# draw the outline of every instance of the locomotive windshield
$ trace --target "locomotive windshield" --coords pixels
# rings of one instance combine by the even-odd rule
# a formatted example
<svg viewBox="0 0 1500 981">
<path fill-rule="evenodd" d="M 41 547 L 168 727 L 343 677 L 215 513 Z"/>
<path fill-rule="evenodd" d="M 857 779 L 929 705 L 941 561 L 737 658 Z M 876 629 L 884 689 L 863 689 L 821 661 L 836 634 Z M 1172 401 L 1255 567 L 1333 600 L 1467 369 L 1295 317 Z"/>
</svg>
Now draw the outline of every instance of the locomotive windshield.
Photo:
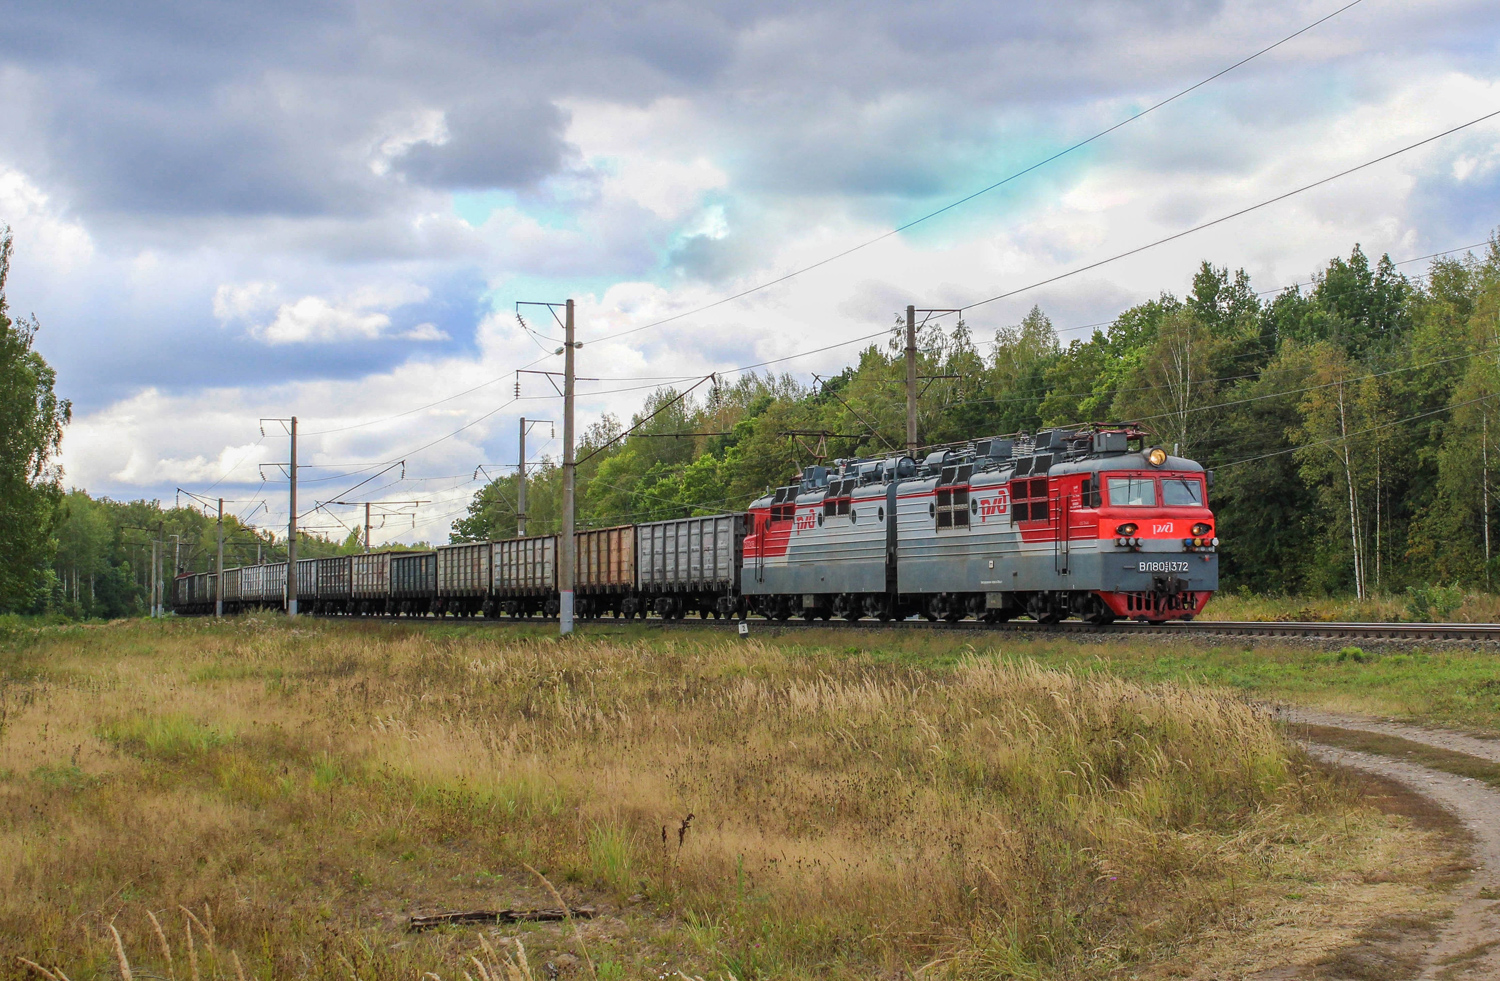
<svg viewBox="0 0 1500 981">
<path fill-rule="evenodd" d="M 1163 500 L 1164 506 L 1202 506 L 1202 486 L 1200 481 L 1196 479 L 1168 478 L 1162 480 Z"/>
<path fill-rule="evenodd" d="M 1107 479 L 1109 502 L 1111 506 L 1156 506 L 1155 479 L 1147 477 L 1111 477 Z"/>
</svg>

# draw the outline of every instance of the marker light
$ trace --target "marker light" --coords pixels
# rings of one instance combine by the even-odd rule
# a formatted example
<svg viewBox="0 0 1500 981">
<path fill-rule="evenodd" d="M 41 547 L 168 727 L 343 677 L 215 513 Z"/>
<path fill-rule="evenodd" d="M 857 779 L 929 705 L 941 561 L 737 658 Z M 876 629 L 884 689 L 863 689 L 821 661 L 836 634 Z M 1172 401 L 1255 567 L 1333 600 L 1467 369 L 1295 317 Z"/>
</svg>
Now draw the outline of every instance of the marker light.
<svg viewBox="0 0 1500 981">
<path fill-rule="evenodd" d="M 1154 467 L 1160 467 L 1166 462 L 1167 456 L 1166 451 L 1160 447 L 1155 447 L 1150 450 L 1147 455 L 1147 462 Z"/>
<path fill-rule="evenodd" d="M 1137 529 L 1137 524 L 1128 522 L 1120 525 L 1115 529 L 1117 534 L 1123 536 L 1130 536 L 1134 534 Z"/>
</svg>

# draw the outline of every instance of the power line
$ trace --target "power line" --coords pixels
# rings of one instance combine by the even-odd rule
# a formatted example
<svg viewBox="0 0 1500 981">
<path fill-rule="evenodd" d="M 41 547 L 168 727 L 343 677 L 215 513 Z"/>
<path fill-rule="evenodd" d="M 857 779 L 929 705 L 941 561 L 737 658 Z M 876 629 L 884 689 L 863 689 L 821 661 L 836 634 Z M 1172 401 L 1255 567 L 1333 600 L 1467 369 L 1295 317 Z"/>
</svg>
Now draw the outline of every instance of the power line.
<svg viewBox="0 0 1500 981">
<path fill-rule="evenodd" d="M 589 343 L 595 343 L 639 332 L 695 315 L 774 286 L 881 242 L 960 206 L 1080 149 L 1129 124 L 1181 98 L 1307 32 L 1357 5 L 1363 0 L 1353 0 L 1327 15 L 1201 80 L 1095 134 L 949 204 L 838 253 L 770 280 L 688 311 L 663 318 L 647 324 L 594 338 Z"/>
<path fill-rule="evenodd" d="M 1222 464 L 1216 464 L 1215 469 L 1223 469 L 1337 442 L 1343 442 L 1356 437 L 1396 426 L 1402 425 L 1479 402 L 1490 400 L 1499 397 L 1495 394 L 1490 394 L 1447 405 L 1410 416 L 1402 419 L 1384 423 L 1351 433 L 1275 451 Z"/>
<path fill-rule="evenodd" d="M 1500 115 L 1500 110 L 1496 110 L 1350 168 L 1236 211 L 1098 261 L 1081 266 L 1025 286 L 970 303 L 959 309 L 960 315 L 974 308 L 1014 296 L 1095 269 L 1124 258 L 1129 257 L 1282 201 L 1390 159 L 1496 117 Z"/>
</svg>

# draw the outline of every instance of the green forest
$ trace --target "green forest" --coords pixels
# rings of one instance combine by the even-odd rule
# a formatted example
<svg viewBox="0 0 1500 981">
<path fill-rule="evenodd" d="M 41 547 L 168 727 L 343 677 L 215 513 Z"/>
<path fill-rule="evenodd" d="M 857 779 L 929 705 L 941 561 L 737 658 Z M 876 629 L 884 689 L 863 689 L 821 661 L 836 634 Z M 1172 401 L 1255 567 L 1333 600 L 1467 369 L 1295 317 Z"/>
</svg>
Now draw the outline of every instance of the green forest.
<svg viewBox="0 0 1500 981">
<path fill-rule="evenodd" d="M 1167 445 L 1215 470 L 1224 588 L 1257 593 L 1366 596 L 1439 583 L 1486 591 L 1500 585 L 1500 543 L 1494 543 L 1491 473 L 1499 447 L 1489 419 L 1500 406 L 1500 240 L 1497 236 L 1480 255 L 1437 258 L 1420 279 L 1401 274 L 1387 255 L 1373 261 L 1359 248 L 1331 260 L 1303 287 L 1259 291 L 1244 273 L 1202 262 L 1185 297 L 1165 294 L 1126 310 L 1085 337 L 1064 344 L 1045 312 L 1036 307 L 1020 322 L 979 338 L 963 322 L 930 322 L 919 332 L 919 437 L 927 445 L 1090 422 L 1137 422 Z M 753 374 L 652 394 L 628 424 L 608 416 L 583 431 L 579 443 L 579 525 L 592 527 L 738 509 L 816 459 L 893 454 L 904 445 L 905 406 L 902 328 L 894 320 L 889 342 L 869 345 L 840 374 L 803 383 L 790 375 Z M 56 395 L 56 375 L 34 348 L 37 320 L 11 316 L 4 302 L 11 239 L 0 235 L 0 611 L 105 618 L 144 613 L 149 603 L 153 540 L 164 572 L 212 568 L 218 528 L 200 502 L 111 501 L 71 488 L 54 462 L 72 407 Z M 485 484 L 452 530 L 454 541 L 510 537 L 516 533 L 516 476 Z M 550 533 L 558 528 L 561 474 L 555 460 L 543 460 L 528 479 L 529 532 Z M 285 540 L 225 517 L 226 563 L 285 557 Z M 360 551 L 357 531 L 341 542 L 312 535 L 299 538 L 299 556 Z"/>
<path fill-rule="evenodd" d="M 960 322 L 930 323 L 920 334 L 919 439 L 927 445 L 1090 422 L 1139 422 L 1163 444 L 1214 469 L 1224 587 L 1264 593 L 1368 595 L 1439 583 L 1481 590 L 1500 584 L 1490 476 L 1500 445 L 1489 421 L 1500 405 L 1500 237 L 1482 253 L 1436 259 L 1421 280 L 1402 275 L 1387 255 L 1373 261 L 1356 245 L 1347 257 L 1334 257 L 1305 286 L 1259 292 L 1246 274 L 1202 262 L 1183 297 L 1165 294 L 1125 310 L 1086 338 L 1063 344 L 1045 312 L 1036 307 L 1020 322 L 981 339 Z M 585 528 L 740 508 L 814 459 L 892 454 L 905 444 L 905 400 L 901 329 L 893 324 L 890 342 L 868 346 L 842 373 L 806 384 L 785 375 L 749 375 L 692 393 L 658 390 L 627 425 L 607 417 L 581 434 L 578 523 Z M 516 476 L 484 486 L 454 530 L 455 541 L 515 535 Z M 553 460 L 528 479 L 529 532 L 557 529 L 561 479 Z"/>
</svg>

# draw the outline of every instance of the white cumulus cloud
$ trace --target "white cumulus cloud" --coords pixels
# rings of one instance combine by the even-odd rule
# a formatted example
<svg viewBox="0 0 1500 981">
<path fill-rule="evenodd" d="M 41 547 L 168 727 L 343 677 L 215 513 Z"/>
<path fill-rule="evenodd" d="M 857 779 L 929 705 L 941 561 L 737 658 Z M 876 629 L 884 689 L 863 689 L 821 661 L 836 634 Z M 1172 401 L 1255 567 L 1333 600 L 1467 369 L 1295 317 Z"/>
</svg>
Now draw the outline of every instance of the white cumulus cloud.
<svg viewBox="0 0 1500 981">
<path fill-rule="evenodd" d="M 396 284 L 365 288 L 341 297 L 306 295 L 294 300 L 282 300 L 275 283 L 251 282 L 243 284 L 221 284 L 213 299 L 214 314 L 224 325 L 244 324 L 247 336 L 269 345 L 372 340 L 391 338 L 419 341 L 442 341 L 450 335 L 428 321 L 405 330 L 394 329 L 390 311 L 429 299 L 430 290 L 416 284 Z"/>
</svg>

